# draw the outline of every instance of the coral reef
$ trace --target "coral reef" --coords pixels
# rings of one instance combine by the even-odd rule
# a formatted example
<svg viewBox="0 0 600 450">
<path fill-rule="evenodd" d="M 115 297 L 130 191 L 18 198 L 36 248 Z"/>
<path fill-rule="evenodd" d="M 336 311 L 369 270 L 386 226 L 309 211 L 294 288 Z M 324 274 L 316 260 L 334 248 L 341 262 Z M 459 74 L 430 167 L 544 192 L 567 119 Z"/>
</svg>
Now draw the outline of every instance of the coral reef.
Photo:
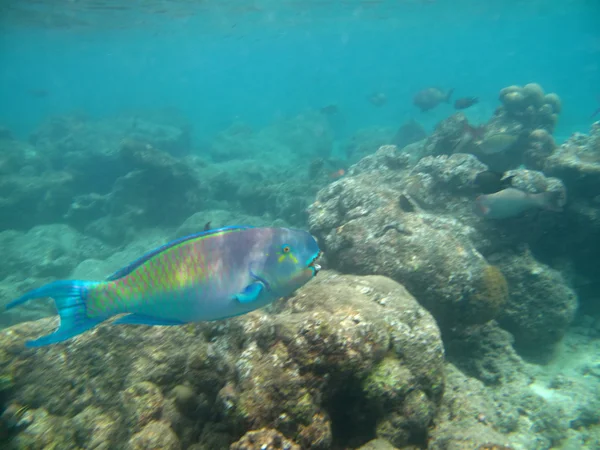
<svg viewBox="0 0 600 450">
<path fill-rule="evenodd" d="M 561 179 L 576 196 L 584 198 L 595 197 L 600 190 L 600 122 L 596 122 L 591 128 L 589 135 L 576 133 L 553 152 L 545 162 L 544 170 L 548 173 Z"/>
<path fill-rule="evenodd" d="M 495 263 L 501 268 L 507 279 L 510 286 L 510 298 L 499 319 L 499 323 L 514 335 L 516 348 L 522 353 L 537 359 L 543 359 L 551 355 L 550 351 L 553 347 L 563 336 L 574 318 L 577 307 L 577 296 L 573 290 L 568 287 L 559 272 L 535 260 L 528 251 L 516 256 L 499 257 Z"/>
<path fill-rule="evenodd" d="M 493 116 L 484 126 L 484 132 L 480 139 L 474 139 L 475 152 L 482 161 L 496 170 L 505 170 L 513 168 L 521 164 L 526 164 L 528 168 L 538 170 L 543 168 L 545 159 L 551 154 L 555 147 L 552 135 L 561 111 L 561 102 L 559 97 L 553 93 L 545 94 L 542 87 L 534 82 L 523 86 L 511 86 L 501 89 L 499 97 L 502 105 L 497 108 Z"/>
<path fill-rule="evenodd" d="M 179 226 L 185 219 L 202 210 L 236 208 L 248 214 L 282 219 L 298 226 L 306 222 L 306 208 L 317 190 L 330 181 L 328 176 L 311 177 L 306 169 L 316 154 L 326 158 L 331 149 L 331 138 L 327 123 L 319 114 L 300 116 L 253 133 L 251 143 L 236 130 L 228 130 L 224 139 L 214 141 L 221 149 L 243 148 L 245 158 L 210 164 L 197 156 L 190 156 L 189 128 L 185 125 L 160 125 L 141 117 L 119 117 L 94 121 L 78 116 L 55 117 L 42 124 L 32 137 L 30 144 L 18 142 L 8 135 L 0 140 L 0 147 L 3 155 L 0 159 L 0 229 L 26 230 L 40 224 L 65 223 L 86 234 L 112 245 L 121 245 L 134 239 L 139 230 Z M 265 163 L 258 157 L 268 150 L 265 143 L 271 143 L 274 156 Z"/>
<path fill-rule="evenodd" d="M 561 111 L 561 101 L 557 94 L 553 93 L 545 94 L 543 89 L 538 83 L 529 83 L 522 87 L 514 85 L 502 89 L 499 95 L 502 105 L 497 113 L 509 116 L 520 122 L 525 128 L 538 129 L 545 129 L 550 132 L 552 132 L 558 120 L 558 115 Z"/>
<path fill-rule="evenodd" d="M 6 401 L 35 408 L 33 423 L 18 433 L 12 442 L 19 446 L 23 439 L 43 439 L 62 448 L 89 447 L 93 440 L 101 448 L 185 448 L 193 444 L 217 450 L 237 441 L 235 448 L 251 448 L 253 440 L 267 446 L 276 441 L 306 448 L 330 448 L 334 446 L 358 446 L 378 436 L 399 447 L 424 441 L 444 391 L 443 352 L 439 331 L 432 317 L 398 284 L 381 276 L 357 277 L 324 272 L 292 298 L 273 306 L 274 315 L 264 309 L 230 321 L 177 327 L 144 327 L 103 325 L 64 344 L 33 350 L 23 349 L 24 340 L 47 331 L 56 321 L 50 318 L 15 326 L 0 333 L 0 370 L 12 372 L 15 382 Z M 62 437 L 46 431 L 45 422 Z M 249 430 L 262 430 L 248 435 Z"/>
<path fill-rule="evenodd" d="M 470 230 L 455 219 L 421 212 L 403 212 L 399 202 L 401 192 L 387 188 L 380 178 L 367 173 L 342 180 L 321 191 L 310 210 L 310 231 L 318 236 L 326 250 L 329 261 L 335 261 L 337 269 L 346 272 L 364 274 L 376 273 L 390 277 L 403 283 L 434 315 L 444 330 L 460 323 L 460 309 L 465 305 L 472 290 L 473 279 L 477 278 L 487 264 L 468 239 Z"/>
<path fill-rule="evenodd" d="M 497 266 L 488 265 L 482 269 L 482 273 L 474 285 L 474 289 L 468 300 L 469 305 L 467 311 L 462 319 L 465 323 L 482 324 L 487 322 L 497 317 L 500 312 L 504 310 L 508 301 L 509 297 L 508 283 L 501 270 Z"/>
<path fill-rule="evenodd" d="M 543 170 L 546 160 L 556 147 L 552 134 L 561 109 L 560 100 L 556 94 L 545 94 L 539 85 L 532 83 L 524 86 L 511 86 L 500 90 L 501 105 L 497 108 L 493 116 L 486 123 L 476 126 L 471 125 L 463 112 L 456 113 L 438 123 L 433 133 L 425 140 L 410 147 L 410 153 L 419 157 L 458 153 L 468 153 L 476 155 L 479 160 L 494 170 L 503 171 L 515 168 L 522 164 L 533 170 Z"/>
<path fill-rule="evenodd" d="M 63 170 L 50 171 L 49 160 L 31 145 L 13 140 L 0 138 L 0 230 L 11 229 L 27 229 L 36 225 L 60 222 L 70 203 L 74 180 L 71 174 Z"/>
<path fill-rule="evenodd" d="M 0 267 L 0 305 L 35 286 L 60 278 L 100 279 L 168 239 L 234 223 L 310 227 L 325 252 L 322 263 L 326 270 L 291 298 L 245 316 L 221 322 L 172 327 L 101 326 L 66 343 L 33 351 L 23 347 L 23 341 L 50 330 L 56 319 L 20 324 L 0 332 L 0 438 L 11 448 L 181 449 L 357 448 L 364 449 L 499 449 L 594 448 L 600 446 L 599 387 L 597 300 L 600 170 L 600 123 L 557 146 L 552 135 L 561 107 L 559 98 L 535 84 L 502 89 L 499 108 L 485 125 L 473 127 L 462 112 L 445 119 L 426 139 L 413 122 L 400 132 L 378 127 L 357 132 L 342 148 L 354 165 L 335 159 L 331 120 L 323 114 L 306 113 L 259 130 L 235 123 L 212 142 L 194 150 L 189 125 L 180 120 L 163 121 L 151 116 L 130 116 L 92 121 L 78 116 L 51 118 L 24 144 L 0 129 L 0 245 L 6 253 Z M 477 175 L 489 170 L 503 171 L 506 185 L 528 193 L 555 193 L 559 212 L 535 210 L 494 222 L 473 212 Z M 50 314 L 53 306 L 44 302 L 0 316 L 4 326 Z M 579 330 L 566 335 L 580 302 L 584 315 Z M 586 357 L 570 355 L 573 348 L 585 349 Z M 383 144 L 397 140 L 404 148 Z"/>
<path fill-rule="evenodd" d="M 272 429 L 263 428 L 259 430 L 246 433 L 241 439 L 230 446 L 230 450 L 300 450 L 301 447 L 286 438 L 280 433 Z"/>
<path fill-rule="evenodd" d="M 511 288 L 511 280 L 506 281 L 498 264 L 488 262 L 485 257 L 498 252 L 503 253 L 522 244 L 522 221 L 535 220 L 536 214 L 515 221 L 513 234 L 510 223 L 502 230 L 473 214 L 474 184 L 475 175 L 488 168 L 471 155 L 460 154 L 424 157 L 413 167 L 404 153 L 391 146 L 384 146 L 373 155 L 365 158 L 349 170 L 349 176 L 332 184 L 318 193 L 317 200 L 309 209 L 309 223 L 311 231 L 320 238 L 329 262 L 338 270 L 353 273 L 386 275 L 402 283 L 434 316 L 444 332 L 476 323 L 482 323 L 502 315 L 509 304 L 508 292 Z M 542 173 L 520 169 L 511 173 L 513 186 L 531 192 L 556 190 L 564 196 L 564 187 L 560 180 L 544 177 Z M 564 315 L 561 304 L 549 302 L 542 307 L 559 309 L 548 315 Z M 532 281 L 520 285 L 533 297 L 538 286 Z M 564 299 L 572 313 L 577 302 L 573 296 Z M 572 318 L 572 314 L 566 314 L 565 326 Z M 557 331 L 557 338 L 563 333 Z"/>
<path fill-rule="evenodd" d="M 278 121 L 271 125 L 256 131 L 244 123 L 235 123 L 218 135 L 210 144 L 208 154 L 214 162 L 225 162 L 233 160 L 251 160 L 258 157 L 266 159 L 268 165 L 274 161 L 284 161 L 288 164 L 293 163 L 300 159 L 311 158 L 317 155 L 324 158 L 329 157 L 332 150 L 332 132 L 325 116 L 316 112 L 310 112 L 288 119 Z"/>
<path fill-rule="evenodd" d="M 435 450 L 450 449 L 454 450 L 473 449 L 492 443 L 496 445 L 509 445 L 511 440 L 501 433 L 503 409 L 497 407 L 492 396 L 488 394 L 480 381 L 466 377 L 452 365 L 448 365 L 446 369 L 446 377 L 447 387 L 439 414 L 432 430 L 428 449 Z"/>
</svg>

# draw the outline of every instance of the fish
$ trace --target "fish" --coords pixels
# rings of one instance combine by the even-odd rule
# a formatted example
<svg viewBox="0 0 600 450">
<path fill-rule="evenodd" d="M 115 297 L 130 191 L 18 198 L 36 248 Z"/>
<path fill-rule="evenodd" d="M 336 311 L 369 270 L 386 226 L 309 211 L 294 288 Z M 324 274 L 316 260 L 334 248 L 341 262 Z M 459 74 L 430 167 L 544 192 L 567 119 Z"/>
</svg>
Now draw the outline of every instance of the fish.
<svg viewBox="0 0 600 450">
<path fill-rule="evenodd" d="M 414 96 L 413 100 L 413 104 L 420 108 L 422 113 L 434 108 L 443 102 L 449 103 L 451 96 L 455 89 L 451 89 L 445 92 L 437 88 L 431 87 L 420 91 Z"/>
<path fill-rule="evenodd" d="M 473 184 L 477 191 L 483 194 L 490 194 L 498 192 L 506 188 L 510 187 L 514 175 L 506 177 L 505 178 L 503 173 L 490 170 L 485 170 L 485 171 L 478 173 L 475 178 Z"/>
<path fill-rule="evenodd" d="M 475 202 L 477 214 L 488 219 L 502 219 L 514 217 L 528 210 L 537 208 L 552 211 L 560 212 L 565 201 L 563 192 L 552 191 L 534 194 L 525 192 L 514 188 L 508 188 L 492 194 L 481 195 L 476 198 Z"/>
<path fill-rule="evenodd" d="M 59 327 L 52 333 L 26 343 L 26 347 L 39 347 L 64 341 L 89 330 L 104 321 L 119 314 L 127 314 L 115 320 L 113 324 L 172 326 L 194 322 L 219 320 L 243 314 L 264 306 L 282 297 L 286 297 L 315 277 L 321 268 L 316 262 L 321 254 L 317 241 L 306 231 L 287 228 L 232 226 L 201 232 L 174 240 L 147 253 L 102 281 L 64 280 L 55 281 L 30 291 L 7 305 L 8 310 L 34 299 L 50 297 L 54 299 L 60 319 Z"/>
<path fill-rule="evenodd" d="M 49 91 L 45 89 L 41 88 L 36 88 L 32 89 L 29 89 L 29 93 L 32 97 L 37 98 L 45 98 L 49 95 Z"/>
<path fill-rule="evenodd" d="M 341 168 L 341 169 L 335 171 L 329 174 L 329 178 L 335 180 L 344 176 L 346 172 L 345 169 Z"/>
<path fill-rule="evenodd" d="M 486 136 L 481 140 L 477 142 L 477 150 L 483 154 L 488 155 L 498 154 L 506 151 L 512 147 L 518 140 L 518 136 L 507 133 L 494 133 Z"/>
<path fill-rule="evenodd" d="M 368 101 L 373 105 L 377 107 L 380 107 L 386 104 L 387 100 L 387 96 L 383 93 L 379 92 L 374 92 L 367 97 Z"/>
<path fill-rule="evenodd" d="M 598 107 L 592 114 L 590 117 L 592 119 L 597 115 L 600 113 L 600 107 Z M 598 101 L 600 104 L 600 97 L 598 97 Z"/>
<path fill-rule="evenodd" d="M 454 108 L 458 110 L 460 110 L 468 108 L 478 103 L 479 101 L 478 97 L 464 97 L 456 100 L 454 104 Z"/>
<path fill-rule="evenodd" d="M 320 112 L 325 115 L 333 115 L 337 114 L 339 110 L 337 105 L 335 104 L 330 104 L 320 108 Z"/>
<path fill-rule="evenodd" d="M 453 144 L 452 149 L 453 153 L 459 153 L 463 151 L 466 147 L 474 142 L 477 142 L 482 140 L 485 133 L 485 125 L 473 126 L 467 122 L 464 122 L 462 129 L 458 138 L 453 140 Z"/>
</svg>

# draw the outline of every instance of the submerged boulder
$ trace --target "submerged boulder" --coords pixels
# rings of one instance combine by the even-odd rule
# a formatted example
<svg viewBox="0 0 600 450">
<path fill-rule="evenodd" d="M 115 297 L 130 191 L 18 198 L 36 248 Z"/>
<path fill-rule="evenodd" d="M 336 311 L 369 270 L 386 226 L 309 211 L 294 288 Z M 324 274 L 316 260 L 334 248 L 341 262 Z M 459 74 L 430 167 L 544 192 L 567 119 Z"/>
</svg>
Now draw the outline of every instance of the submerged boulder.
<svg viewBox="0 0 600 450">
<path fill-rule="evenodd" d="M 537 360 L 543 360 L 551 355 L 553 347 L 561 340 L 574 319 L 577 310 L 578 302 L 576 293 L 568 286 L 560 272 L 535 260 L 529 252 L 518 254 L 507 254 L 499 257 L 497 263 L 505 275 L 511 288 L 510 300 L 503 310 L 498 320 L 503 327 L 515 336 L 515 346 L 521 353 Z"/>
<path fill-rule="evenodd" d="M 316 201 L 309 210 L 311 232 L 320 238 L 328 259 L 335 269 L 348 273 L 384 275 L 403 283 L 434 316 L 443 330 L 447 331 L 460 324 L 484 322 L 494 317 L 506 301 L 507 294 L 502 274 L 490 266 L 473 244 L 471 239 L 476 230 L 451 215 L 429 214 L 410 201 L 412 197 L 429 192 L 439 201 L 432 190 L 425 186 L 411 187 L 417 172 L 432 184 L 439 184 L 434 176 L 428 174 L 430 166 L 421 162 L 408 174 L 383 166 L 378 169 L 359 172 L 367 160 L 356 165 L 357 174 L 339 181 L 320 191 Z M 462 176 L 460 172 L 446 174 L 450 184 Z M 377 154 L 390 159 L 385 146 Z M 473 170 L 469 168 L 463 176 L 470 177 Z M 419 198 L 427 203 L 427 193 Z"/>
</svg>

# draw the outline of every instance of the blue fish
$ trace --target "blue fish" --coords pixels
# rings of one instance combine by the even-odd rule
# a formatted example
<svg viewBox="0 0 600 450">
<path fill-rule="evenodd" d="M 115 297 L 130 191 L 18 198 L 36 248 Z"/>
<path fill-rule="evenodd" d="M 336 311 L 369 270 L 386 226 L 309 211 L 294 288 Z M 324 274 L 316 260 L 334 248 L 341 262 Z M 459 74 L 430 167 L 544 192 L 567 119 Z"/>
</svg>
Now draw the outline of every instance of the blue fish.
<svg viewBox="0 0 600 450">
<path fill-rule="evenodd" d="M 63 280 L 50 283 L 29 292 L 8 304 L 6 310 L 33 299 L 51 297 L 55 300 L 61 323 L 55 332 L 27 343 L 27 347 L 36 347 L 60 342 L 82 333 L 113 316 L 126 313 L 113 324 L 178 325 L 192 322 L 218 320 L 246 313 L 268 304 L 279 298 L 289 296 L 316 275 L 321 268 L 316 262 L 321 252 L 315 239 L 306 231 L 284 228 L 263 228 L 244 226 L 235 226 L 206 231 L 178 239 L 151 251 L 115 273 L 104 281 Z"/>
</svg>

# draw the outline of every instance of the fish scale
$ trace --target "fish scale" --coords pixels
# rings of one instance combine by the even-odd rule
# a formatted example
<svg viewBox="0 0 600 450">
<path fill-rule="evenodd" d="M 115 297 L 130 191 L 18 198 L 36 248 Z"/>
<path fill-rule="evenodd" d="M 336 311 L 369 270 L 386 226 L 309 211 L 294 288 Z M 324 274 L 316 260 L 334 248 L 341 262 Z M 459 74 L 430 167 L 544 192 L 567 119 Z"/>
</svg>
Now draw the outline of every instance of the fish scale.
<svg viewBox="0 0 600 450">
<path fill-rule="evenodd" d="M 146 264 L 142 265 L 123 278 L 99 286 L 90 292 L 88 307 L 88 316 L 95 317 L 110 316 L 116 312 L 135 311 L 138 305 L 150 305 L 162 299 L 165 293 L 169 294 L 168 299 L 173 302 L 178 300 L 182 292 L 191 285 L 202 282 L 210 271 L 205 265 L 205 260 L 202 256 L 203 238 L 199 238 L 195 241 L 191 241 L 181 244 L 155 256 Z M 112 303 L 108 303 L 107 299 L 113 299 Z M 115 299 L 119 299 L 119 303 L 114 303 Z"/>
</svg>

